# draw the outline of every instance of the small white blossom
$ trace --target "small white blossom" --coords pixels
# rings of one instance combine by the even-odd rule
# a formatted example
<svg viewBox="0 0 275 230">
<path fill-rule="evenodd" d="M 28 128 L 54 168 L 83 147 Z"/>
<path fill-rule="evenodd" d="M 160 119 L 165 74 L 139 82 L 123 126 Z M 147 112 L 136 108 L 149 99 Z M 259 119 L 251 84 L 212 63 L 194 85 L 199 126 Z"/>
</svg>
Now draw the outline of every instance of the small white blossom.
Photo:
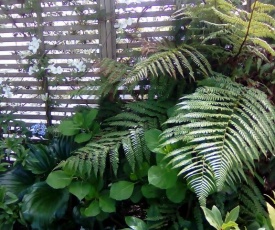
<svg viewBox="0 0 275 230">
<path fill-rule="evenodd" d="M 85 72 L 86 68 L 86 66 L 83 61 L 79 60 L 69 60 L 68 63 L 69 66 L 74 67 L 77 69 L 77 72 Z"/>
<path fill-rule="evenodd" d="M 4 95 L 3 96 L 8 98 L 12 97 L 13 93 L 12 95 L 11 89 L 7 84 L 4 88 L 3 86 Z"/>
<path fill-rule="evenodd" d="M 43 101 L 47 101 L 48 99 L 48 93 L 44 94 L 43 95 L 42 93 L 41 98 Z"/>
<path fill-rule="evenodd" d="M 23 51 L 19 52 L 19 55 L 21 59 L 23 59 L 33 54 L 28 50 L 29 51 Z"/>
<path fill-rule="evenodd" d="M 132 18 L 127 18 L 129 19 L 124 19 L 114 25 L 115 28 L 124 29 L 128 27 L 126 26 L 132 25 L 133 21 L 132 22 Z"/>
<path fill-rule="evenodd" d="M 46 68 L 50 70 L 48 71 L 54 74 L 60 74 L 64 71 L 63 70 L 60 66 L 56 67 L 53 65 L 55 64 L 51 65 L 50 65 Z"/>
<path fill-rule="evenodd" d="M 41 40 L 36 38 L 37 37 L 33 37 L 31 43 L 30 41 L 28 49 L 34 53 L 34 55 L 37 51 L 39 47 L 39 43 L 41 43 Z"/>
<path fill-rule="evenodd" d="M 30 66 L 28 72 L 29 75 L 33 75 L 32 74 L 39 71 L 39 69 L 37 65 L 33 65 L 35 66 Z"/>
</svg>

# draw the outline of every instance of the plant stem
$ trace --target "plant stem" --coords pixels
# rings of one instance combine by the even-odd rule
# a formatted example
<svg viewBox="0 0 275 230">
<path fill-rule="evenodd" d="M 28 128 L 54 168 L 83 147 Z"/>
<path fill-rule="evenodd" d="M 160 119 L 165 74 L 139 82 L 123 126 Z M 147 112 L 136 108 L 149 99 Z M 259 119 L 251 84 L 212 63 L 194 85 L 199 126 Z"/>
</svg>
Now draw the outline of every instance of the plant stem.
<svg viewBox="0 0 275 230">
<path fill-rule="evenodd" d="M 243 41 L 241 45 L 237 54 L 235 55 L 234 60 L 236 60 L 238 56 L 239 56 L 246 41 L 248 37 L 250 29 L 253 16 L 254 11 L 256 6 L 256 4 L 258 0 L 256 0 L 254 3 L 251 13 L 251 14 L 248 25 L 244 40 Z"/>
</svg>

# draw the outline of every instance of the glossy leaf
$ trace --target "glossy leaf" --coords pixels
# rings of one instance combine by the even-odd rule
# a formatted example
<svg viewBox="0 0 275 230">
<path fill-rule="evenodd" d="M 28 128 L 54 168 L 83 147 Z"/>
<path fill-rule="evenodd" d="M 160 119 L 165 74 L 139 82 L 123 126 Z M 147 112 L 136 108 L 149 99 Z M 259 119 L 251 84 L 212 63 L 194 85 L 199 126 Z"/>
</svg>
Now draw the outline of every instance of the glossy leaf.
<svg viewBox="0 0 275 230">
<path fill-rule="evenodd" d="M 91 192 L 94 188 L 90 183 L 81 181 L 75 181 L 77 182 L 72 182 L 69 186 L 69 192 L 76 196 L 79 200 L 81 200 Z"/>
<path fill-rule="evenodd" d="M 99 196 L 99 207 L 100 207 L 102 211 L 109 213 L 117 211 L 116 210 L 116 206 L 115 208 L 116 203 L 115 200 L 114 200 L 109 197 L 110 196 L 106 194 Z"/>
<path fill-rule="evenodd" d="M 159 188 L 163 189 L 167 189 L 172 187 L 175 186 L 177 179 L 177 174 L 176 172 L 169 169 L 169 168 L 157 166 L 153 166 L 149 169 L 148 174 L 148 179 L 149 183 Z"/>
<path fill-rule="evenodd" d="M 70 184 L 72 180 L 72 176 L 61 170 L 56 170 L 58 171 L 54 171 L 49 174 L 46 181 L 48 185 L 55 189 L 59 189 L 64 188 Z"/>
<path fill-rule="evenodd" d="M 26 220 L 31 223 L 33 229 L 46 229 L 55 219 L 59 219 L 64 215 L 66 210 L 69 197 L 69 192 L 65 189 L 54 189 L 49 186 L 44 182 L 40 182 L 33 185 L 29 192 L 24 196 L 23 200 L 22 209 L 23 215 Z"/>
<path fill-rule="evenodd" d="M 91 202 L 89 206 L 85 209 L 84 214 L 85 216 L 89 217 L 98 215 L 100 212 L 101 211 L 99 205 L 99 201 L 97 200 L 95 200 Z"/>
<path fill-rule="evenodd" d="M 62 121 L 58 127 L 59 130 L 63 135 L 68 136 L 72 136 L 77 134 L 78 132 L 79 134 L 79 128 L 73 121 L 69 120 L 65 120 L 63 121 Z"/>
<path fill-rule="evenodd" d="M 132 194 L 134 189 L 134 183 L 126 181 L 119 181 L 119 182 L 112 184 L 110 191 L 110 197 L 116 200 L 125 200 L 131 197 Z"/>
<path fill-rule="evenodd" d="M 74 139 L 75 142 L 77 143 L 81 143 L 86 142 L 90 140 L 92 136 L 92 133 L 80 133 L 76 135 Z"/>
<path fill-rule="evenodd" d="M 169 200 L 175 203 L 181 203 L 185 198 L 187 188 L 186 185 L 180 182 L 177 182 L 175 186 L 170 188 L 166 190 L 166 194 Z"/>
</svg>

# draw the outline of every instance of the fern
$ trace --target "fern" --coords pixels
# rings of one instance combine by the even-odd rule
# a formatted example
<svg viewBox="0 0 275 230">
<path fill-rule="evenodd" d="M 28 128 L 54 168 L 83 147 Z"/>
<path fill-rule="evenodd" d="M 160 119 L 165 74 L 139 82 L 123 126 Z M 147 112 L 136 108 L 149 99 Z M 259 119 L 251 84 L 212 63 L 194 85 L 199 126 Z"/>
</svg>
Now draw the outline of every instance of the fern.
<svg viewBox="0 0 275 230">
<path fill-rule="evenodd" d="M 96 176 L 102 176 L 106 169 L 106 164 L 110 165 L 115 175 L 116 175 L 118 168 L 122 151 L 133 171 L 135 171 L 137 167 L 140 167 L 144 161 L 150 161 L 150 152 L 145 143 L 144 133 L 146 129 L 155 128 L 160 128 L 160 126 L 167 118 L 166 111 L 172 104 L 168 102 L 160 102 L 144 101 L 142 102 L 133 102 L 126 105 L 125 104 L 124 111 L 115 116 L 105 120 L 102 125 L 103 129 L 100 135 L 96 136 L 90 143 L 74 152 L 73 155 L 59 165 L 65 170 L 72 172 L 77 176 L 85 178 L 93 173 Z"/>
<path fill-rule="evenodd" d="M 266 211 L 266 205 L 265 200 L 261 192 L 254 182 L 250 179 L 247 184 L 241 186 L 239 193 L 239 200 L 241 203 L 241 211 L 244 215 L 248 215 L 251 219 L 251 217 L 255 218 L 259 215 L 265 216 L 269 216 L 268 215 Z"/>
<path fill-rule="evenodd" d="M 274 152 L 275 144 L 275 133 L 274 124 L 275 112 L 273 107 L 268 101 L 265 95 L 260 91 L 242 86 L 227 79 L 219 77 L 209 79 L 202 82 L 205 86 L 197 89 L 195 93 L 183 97 L 178 106 L 177 114 L 169 119 L 165 124 L 174 126 L 165 130 L 162 136 L 165 145 L 177 142 L 183 146 L 168 153 L 166 157 L 171 159 L 170 163 L 176 168 L 181 168 L 180 174 L 184 174 L 192 188 L 194 189 L 202 204 L 205 204 L 205 200 L 208 195 L 216 190 L 221 191 L 226 183 L 231 184 L 242 179 L 246 179 L 244 170 L 249 170 L 253 175 L 254 160 L 259 158 L 259 154 L 266 154 L 267 151 Z"/>
<path fill-rule="evenodd" d="M 123 86 L 127 86 L 131 89 L 138 84 L 141 80 L 155 78 L 161 76 L 170 77 L 175 79 L 182 78 L 195 78 L 196 74 L 200 73 L 203 76 L 208 76 L 211 71 L 211 66 L 205 57 L 196 49 L 186 44 L 177 47 L 166 42 L 167 46 L 159 44 L 160 49 L 156 52 L 145 58 L 141 58 L 132 68 L 123 63 L 120 63 L 110 59 L 104 59 L 99 66 L 104 77 L 101 80 L 99 93 L 105 95 L 111 91 L 117 91 L 117 89 Z M 193 69 L 195 65 L 196 71 Z"/>
<path fill-rule="evenodd" d="M 275 32 L 274 28 L 275 20 L 269 13 L 274 9 L 274 5 L 266 4 L 257 1 L 253 4 L 251 13 L 237 8 L 229 1 L 219 0 L 209 0 L 205 5 L 189 6 L 187 5 L 175 13 L 175 17 L 182 18 L 189 18 L 192 20 L 190 29 L 194 31 L 199 30 L 200 34 L 198 35 L 202 42 L 215 41 L 214 45 L 220 45 L 222 42 L 216 43 L 217 39 L 225 42 L 222 44 L 231 44 L 233 48 L 233 53 L 236 59 L 241 53 L 243 53 L 251 51 L 248 47 L 252 45 L 269 52 L 273 56 L 275 56 L 275 50 L 264 40 L 270 38 L 274 40 L 275 38 Z M 197 27 L 203 23 L 204 27 Z"/>
</svg>

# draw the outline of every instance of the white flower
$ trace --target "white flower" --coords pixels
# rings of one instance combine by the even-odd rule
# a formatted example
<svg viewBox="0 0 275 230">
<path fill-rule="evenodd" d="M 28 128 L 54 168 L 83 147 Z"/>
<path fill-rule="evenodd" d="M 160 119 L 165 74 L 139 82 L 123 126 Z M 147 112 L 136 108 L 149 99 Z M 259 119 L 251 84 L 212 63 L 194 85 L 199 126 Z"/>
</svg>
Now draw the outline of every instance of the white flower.
<svg viewBox="0 0 275 230">
<path fill-rule="evenodd" d="M 83 61 L 79 60 L 69 60 L 68 63 L 68 65 L 76 68 L 77 70 L 77 72 L 85 72 L 86 68 L 86 66 Z"/>
<path fill-rule="evenodd" d="M 43 101 L 47 101 L 48 99 L 48 93 L 44 94 L 43 95 L 42 93 L 41 98 Z"/>
<path fill-rule="evenodd" d="M 28 72 L 29 75 L 33 75 L 32 74 L 39 71 L 39 69 L 37 65 L 32 65 L 34 66 L 30 66 Z"/>
<path fill-rule="evenodd" d="M 19 55 L 21 59 L 23 59 L 33 54 L 28 50 L 29 51 L 23 51 L 19 52 Z"/>
<path fill-rule="evenodd" d="M 13 93 L 12 95 L 11 88 L 7 85 L 3 88 L 4 94 L 3 96 L 8 98 L 11 97 L 12 97 Z"/>
<path fill-rule="evenodd" d="M 132 25 L 133 21 L 132 22 L 132 18 L 127 18 L 129 19 L 124 19 L 114 25 L 115 28 L 124 29 L 128 26 L 131 25 Z"/>
<path fill-rule="evenodd" d="M 64 71 L 63 70 L 60 66 L 56 67 L 54 66 L 56 64 L 50 65 L 46 68 L 49 69 L 50 72 L 54 74 L 60 74 Z"/>
<path fill-rule="evenodd" d="M 41 43 L 41 40 L 36 38 L 37 37 L 33 37 L 31 43 L 30 41 L 28 49 L 34 53 L 34 55 L 37 51 L 39 47 L 39 43 Z"/>
</svg>

